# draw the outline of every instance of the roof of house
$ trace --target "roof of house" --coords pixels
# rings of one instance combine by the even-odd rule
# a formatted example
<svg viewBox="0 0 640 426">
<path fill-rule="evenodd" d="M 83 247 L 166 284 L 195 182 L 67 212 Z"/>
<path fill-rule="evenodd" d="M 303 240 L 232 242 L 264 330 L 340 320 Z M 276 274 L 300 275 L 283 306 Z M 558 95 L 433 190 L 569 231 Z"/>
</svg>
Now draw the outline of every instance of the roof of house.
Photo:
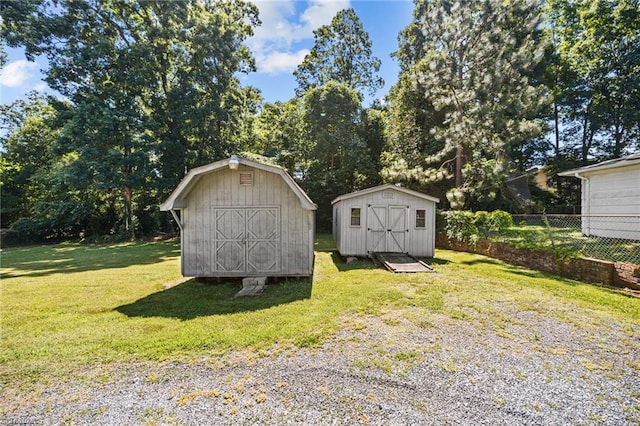
<svg viewBox="0 0 640 426">
<path fill-rule="evenodd" d="M 187 207 L 184 203 L 184 199 L 190 191 L 197 183 L 201 176 L 228 167 L 230 162 L 231 158 L 227 158 L 210 164 L 195 168 L 189 171 L 165 202 L 160 205 L 160 210 L 165 211 Z M 299 199 L 303 208 L 307 210 L 316 210 L 317 206 L 283 168 L 256 162 L 242 157 L 236 157 L 239 164 L 272 173 L 280 175 L 290 188 L 296 195 Z"/>
<path fill-rule="evenodd" d="M 640 153 L 637 153 L 605 161 L 587 166 L 573 169 L 558 173 L 559 176 L 574 176 L 577 174 L 587 174 L 592 172 L 634 165 L 640 164 Z"/>
<path fill-rule="evenodd" d="M 378 186 L 361 190 L 346 194 L 342 195 L 338 197 L 332 201 L 332 205 L 344 200 L 364 195 L 386 190 L 394 190 L 410 195 L 429 201 L 439 203 L 439 199 L 422 193 L 417 191 L 412 190 L 392 184 L 386 184 Z"/>
</svg>

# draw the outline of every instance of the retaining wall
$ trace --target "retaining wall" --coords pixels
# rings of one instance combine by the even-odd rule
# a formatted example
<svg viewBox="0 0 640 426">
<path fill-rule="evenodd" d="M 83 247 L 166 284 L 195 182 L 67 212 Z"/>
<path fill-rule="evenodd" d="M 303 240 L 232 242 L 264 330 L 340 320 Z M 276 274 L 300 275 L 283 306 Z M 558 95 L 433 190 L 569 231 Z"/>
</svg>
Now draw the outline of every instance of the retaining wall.
<svg viewBox="0 0 640 426">
<path fill-rule="evenodd" d="M 438 233 L 436 237 L 436 247 L 441 248 L 480 254 L 502 260 L 508 263 L 558 275 L 585 282 L 596 283 L 620 287 L 626 287 L 636 290 L 640 290 L 640 266 L 626 263 L 605 261 L 597 259 L 585 258 L 574 258 L 564 259 L 549 251 L 518 248 L 504 243 L 481 239 L 474 245 L 456 240 L 449 240 L 446 234 Z"/>
</svg>

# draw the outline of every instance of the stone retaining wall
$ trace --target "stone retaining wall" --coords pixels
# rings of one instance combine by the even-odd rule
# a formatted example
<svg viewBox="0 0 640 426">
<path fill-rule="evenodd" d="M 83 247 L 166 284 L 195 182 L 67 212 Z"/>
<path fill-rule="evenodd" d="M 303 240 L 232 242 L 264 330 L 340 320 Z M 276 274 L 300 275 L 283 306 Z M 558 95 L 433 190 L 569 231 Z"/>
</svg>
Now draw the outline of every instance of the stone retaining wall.
<svg viewBox="0 0 640 426">
<path fill-rule="evenodd" d="M 502 260 L 508 263 L 558 275 L 585 282 L 598 283 L 620 287 L 627 287 L 640 291 L 640 266 L 626 263 L 605 261 L 597 259 L 585 258 L 576 258 L 564 259 L 549 251 L 519 248 L 504 243 L 481 239 L 474 245 L 456 240 L 449 240 L 446 234 L 438 233 L 436 237 L 436 247 L 441 248 L 480 254 Z"/>
</svg>

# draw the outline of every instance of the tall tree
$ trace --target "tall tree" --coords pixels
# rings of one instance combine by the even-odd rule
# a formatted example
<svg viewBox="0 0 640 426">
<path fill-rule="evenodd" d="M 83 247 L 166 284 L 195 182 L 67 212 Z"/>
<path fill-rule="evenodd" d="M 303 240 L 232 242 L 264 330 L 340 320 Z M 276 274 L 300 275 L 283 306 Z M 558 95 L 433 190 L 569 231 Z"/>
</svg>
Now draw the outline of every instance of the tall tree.
<svg viewBox="0 0 640 426">
<path fill-rule="evenodd" d="M 367 186 L 379 185 L 382 181 L 380 175 L 382 154 L 386 146 L 386 139 L 385 130 L 387 115 L 386 108 L 376 101 L 371 107 L 364 110 L 361 117 L 359 127 L 359 135 L 365 149 L 366 159 L 360 159 L 358 163 L 361 168 L 361 172 L 365 177 Z"/>
<path fill-rule="evenodd" d="M 16 219 L 29 215 L 35 201 L 42 191 L 41 184 L 36 178 L 37 174 L 51 164 L 54 158 L 53 147 L 58 131 L 55 127 L 56 112 L 44 96 L 39 95 L 35 92 L 31 92 L 26 100 L 19 100 L 9 105 L 0 106 L 0 111 L 2 134 L 0 141 L 2 152 L 0 160 L 0 217 L 2 221 L 2 228 L 8 228 Z"/>
<path fill-rule="evenodd" d="M 563 140 L 563 153 L 575 156 L 580 164 L 587 164 L 593 156 L 597 159 L 613 158 L 640 148 L 639 139 L 640 114 L 637 107 L 640 101 L 640 3 L 636 0 L 587 0 L 576 2 L 565 0 L 550 0 L 548 4 L 546 33 L 555 45 L 556 61 L 549 66 L 560 69 L 558 90 L 554 92 L 563 130 L 558 132 L 558 138 Z"/>
<path fill-rule="evenodd" d="M 325 25 L 314 31 L 315 42 L 314 46 L 294 72 L 298 85 L 296 92 L 299 96 L 309 89 L 325 85 L 330 81 L 336 81 L 344 84 L 361 94 L 366 90 L 372 95 L 385 84 L 382 78 L 375 76 L 380 69 L 381 61 L 372 55 L 371 42 L 354 10 L 350 8 L 338 12 L 329 25 Z"/>
<path fill-rule="evenodd" d="M 304 173 L 308 168 L 311 156 L 310 151 L 311 147 L 304 138 L 303 113 L 303 102 L 296 97 L 286 102 L 268 103 L 264 105 L 255 122 L 254 129 L 254 151 L 268 157 L 275 158 L 278 163 L 299 179 L 304 179 Z"/>
<path fill-rule="evenodd" d="M 453 176 L 455 189 L 449 192 L 448 197 L 453 207 L 463 207 L 466 195 L 478 199 L 493 193 L 507 169 L 508 151 L 510 144 L 531 138 L 541 131 L 541 125 L 530 118 L 542 104 L 542 90 L 532 85 L 525 71 L 540 60 L 542 51 L 535 43 L 534 33 L 540 22 L 539 8 L 534 1 L 518 0 L 507 3 L 499 0 L 465 1 L 436 0 L 415 2 L 421 12 L 416 23 L 424 38 L 415 38 L 417 47 L 408 51 L 421 55 L 419 61 L 407 71 L 409 80 L 418 80 L 427 105 L 432 106 L 434 114 L 442 114 L 442 123 L 433 123 L 429 133 L 438 150 L 424 159 L 425 166 L 416 166 L 408 174 L 418 174 L 424 181 L 435 181 Z M 407 173 L 402 162 L 396 162 L 396 171 L 393 166 L 386 173 L 391 178 Z"/>
<path fill-rule="evenodd" d="M 242 43 L 258 22 L 256 7 L 240 0 L 188 0 L 176 2 L 152 1 L 38 0 L 24 6 L 3 2 L 3 35 L 10 45 L 24 45 L 28 57 L 45 53 L 50 61 L 46 79 L 50 86 L 66 96 L 74 107 L 69 112 L 72 116 L 62 133 L 62 146 L 70 153 L 77 153 L 77 161 L 89 170 L 98 190 L 117 194 L 123 200 L 121 218 L 128 234 L 134 231 L 135 211 L 147 211 L 150 206 L 136 205 L 135 196 L 155 203 L 174 187 L 187 169 L 220 158 L 237 149 L 242 140 L 234 129 L 245 116 L 244 112 L 256 96 L 240 87 L 235 73 L 252 71 L 254 67 L 249 51 Z M 156 199 L 148 197 L 150 191 L 154 191 Z"/>
<path fill-rule="evenodd" d="M 366 147 L 359 137 L 360 100 L 358 94 L 344 83 L 330 82 L 325 85 L 308 90 L 304 98 L 304 107 L 305 139 L 310 148 L 309 166 L 304 174 L 303 187 L 318 205 L 317 222 L 319 229 L 326 230 L 330 229 L 331 217 L 331 201 L 337 196 L 361 187 L 366 181 L 366 175 L 362 173 L 362 166 L 366 166 Z"/>
</svg>

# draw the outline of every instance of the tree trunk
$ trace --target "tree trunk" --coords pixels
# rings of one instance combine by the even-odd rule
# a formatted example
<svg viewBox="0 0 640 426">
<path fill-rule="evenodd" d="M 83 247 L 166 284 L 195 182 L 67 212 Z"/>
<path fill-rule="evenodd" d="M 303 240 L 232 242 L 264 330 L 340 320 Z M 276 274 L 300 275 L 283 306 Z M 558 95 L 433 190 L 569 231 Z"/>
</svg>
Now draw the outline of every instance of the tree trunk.
<svg viewBox="0 0 640 426">
<path fill-rule="evenodd" d="M 554 100 L 554 116 L 555 138 L 555 155 L 557 158 L 560 152 L 560 145 L 559 124 L 559 116 L 558 105 L 557 100 Z"/>
<path fill-rule="evenodd" d="M 132 201 L 133 197 L 133 190 L 129 185 L 124 187 L 125 209 L 125 231 L 129 239 L 134 240 L 135 238 L 135 225 L 133 222 Z"/>
</svg>

